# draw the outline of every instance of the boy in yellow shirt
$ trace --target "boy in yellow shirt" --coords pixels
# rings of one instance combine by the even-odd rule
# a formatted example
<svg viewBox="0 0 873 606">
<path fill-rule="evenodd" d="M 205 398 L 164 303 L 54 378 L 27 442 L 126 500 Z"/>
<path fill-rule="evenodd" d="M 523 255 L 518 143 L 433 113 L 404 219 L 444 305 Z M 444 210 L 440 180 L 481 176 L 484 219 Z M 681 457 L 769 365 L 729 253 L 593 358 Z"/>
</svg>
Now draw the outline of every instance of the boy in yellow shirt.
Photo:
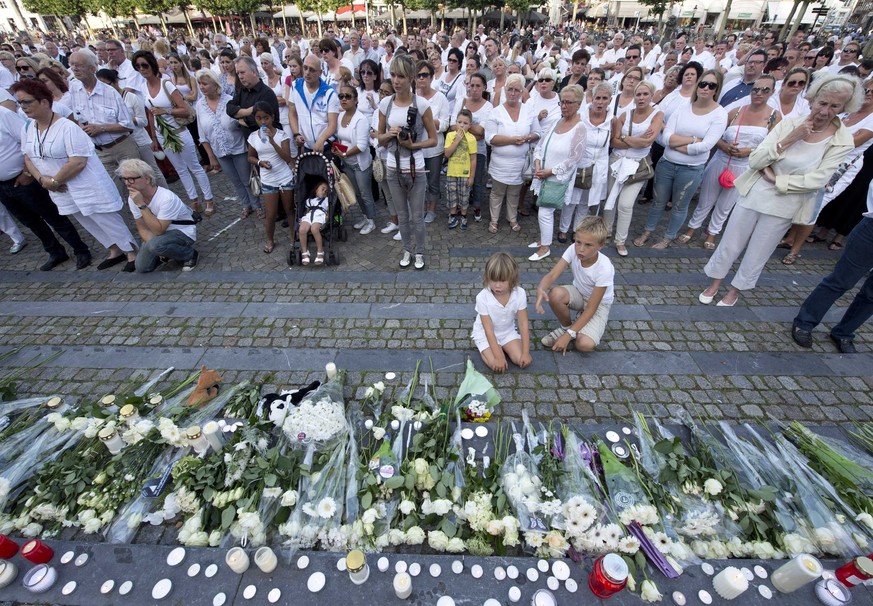
<svg viewBox="0 0 873 606">
<path fill-rule="evenodd" d="M 446 134 L 444 154 L 448 160 L 446 185 L 450 214 L 448 228 L 452 229 L 460 225 L 461 230 L 467 230 L 467 212 L 469 205 L 469 196 L 476 169 L 477 153 L 477 144 L 475 138 L 468 131 L 473 121 L 472 114 L 468 109 L 463 109 L 459 112 L 455 125 L 455 130 Z"/>
</svg>

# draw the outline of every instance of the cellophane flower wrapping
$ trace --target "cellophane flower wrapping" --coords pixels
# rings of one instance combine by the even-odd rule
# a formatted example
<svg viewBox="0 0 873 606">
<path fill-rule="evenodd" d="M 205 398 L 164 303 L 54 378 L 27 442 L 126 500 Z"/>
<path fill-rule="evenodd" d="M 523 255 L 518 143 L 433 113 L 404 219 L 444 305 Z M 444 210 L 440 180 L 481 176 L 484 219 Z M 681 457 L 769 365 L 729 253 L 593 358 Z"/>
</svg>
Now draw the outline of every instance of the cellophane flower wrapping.
<svg viewBox="0 0 873 606">
<path fill-rule="evenodd" d="M 548 533 L 551 527 L 551 517 L 560 511 L 553 511 L 552 504 L 555 499 L 549 498 L 546 493 L 548 492 L 539 476 L 537 460 L 525 447 L 525 440 L 521 433 L 513 432 L 515 452 L 507 457 L 502 469 L 501 482 L 503 490 L 512 506 L 519 521 L 521 530 L 526 533 Z M 528 437 L 534 434 L 528 431 Z M 545 503 L 546 509 L 542 510 Z"/>
<path fill-rule="evenodd" d="M 501 399 L 497 391 L 486 377 L 476 370 L 471 360 L 467 359 L 465 376 L 460 386 L 453 405 L 460 411 L 462 420 L 469 422 L 487 422 L 491 417 L 493 410 L 499 403 Z"/>
<path fill-rule="evenodd" d="M 318 389 L 311 393 L 297 406 L 289 410 L 283 423 L 283 431 L 293 447 L 306 449 L 310 443 L 320 450 L 330 449 L 336 443 L 346 444 L 349 429 L 346 414 L 343 391 L 345 371 L 340 370 L 334 378 L 321 385 Z"/>
</svg>

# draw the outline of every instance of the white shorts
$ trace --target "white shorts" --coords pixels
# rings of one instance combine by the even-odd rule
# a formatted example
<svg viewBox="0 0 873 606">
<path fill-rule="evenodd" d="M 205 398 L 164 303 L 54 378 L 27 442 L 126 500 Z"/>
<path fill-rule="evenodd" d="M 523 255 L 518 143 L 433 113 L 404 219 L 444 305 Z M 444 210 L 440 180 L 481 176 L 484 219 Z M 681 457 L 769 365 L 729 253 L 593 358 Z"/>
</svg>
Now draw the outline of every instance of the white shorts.
<svg viewBox="0 0 873 606">
<path fill-rule="evenodd" d="M 591 319 L 577 333 L 587 335 L 594 342 L 595 346 L 599 344 L 606 328 L 609 313 L 612 303 L 608 303 L 601 301 L 601 302 Z M 557 288 L 565 288 L 569 295 L 568 307 L 573 311 L 583 312 L 588 303 L 588 299 L 573 285 L 565 285 Z"/>
<path fill-rule="evenodd" d="M 318 209 L 313 211 L 308 211 L 301 217 L 300 222 L 301 224 L 305 223 L 310 224 L 318 223 L 324 225 L 327 219 L 326 214 L 323 210 Z"/>
<path fill-rule="evenodd" d="M 502 349 L 506 344 L 516 340 L 521 340 L 521 336 L 517 330 L 511 330 L 513 331 L 502 334 L 494 334 L 498 344 Z M 491 347 L 484 332 L 474 331 L 471 337 L 478 350 L 480 353 Z"/>
</svg>

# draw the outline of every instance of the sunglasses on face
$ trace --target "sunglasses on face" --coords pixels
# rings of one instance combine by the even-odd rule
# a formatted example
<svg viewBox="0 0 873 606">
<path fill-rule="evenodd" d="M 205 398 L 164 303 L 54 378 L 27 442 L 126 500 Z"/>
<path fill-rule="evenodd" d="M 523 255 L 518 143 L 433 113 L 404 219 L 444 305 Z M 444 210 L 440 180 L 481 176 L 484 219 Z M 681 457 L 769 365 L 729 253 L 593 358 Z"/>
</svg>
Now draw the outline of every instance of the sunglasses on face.
<svg viewBox="0 0 873 606">
<path fill-rule="evenodd" d="M 640 56 L 639 55 L 631 56 L 629 55 L 625 57 L 628 60 L 636 60 L 640 58 Z"/>
<path fill-rule="evenodd" d="M 16 66 L 16 70 L 19 72 L 31 70 L 31 67 L 29 66 L 25 65 L 23 66 Z"/>
<path fill-rule="evenodd" d="M 770 92 L 772 88 L 768 87 L 753 87 L 750 91 L 754 94 L 765 94 Z"/>
<path fill-rule="evenodd" d="M 150 68 L 150 65 L 146 63 L 135 63 L 134 67 L 136 71 L 141 71 L 141 70 Z"/>
<path fill-rule="evenodd" d="M 856 49 L 847 49 L 842 52 L 845 54 L 858 54 L 859 51 Z"/>
<path fill-rule="evenodd" d="M 458 60 L 455 58 L 450 58 L 446 61 L 449 63 L 458 63 Z"/>
<path fill-rule="evenodd" d="M 702 81 L 697 84 L 698 89 L 704 89 L 708 88 L 708 89 L 713 91 L 718 88 L 718 84 L 715 82 Z"/>
<path fill-rule="evenodd" d="M 344 94 L 339 94 L 338 96 L 339 100 L 347 100 L 354 99 L 354 96 L 351 94 L 346 94 L 348 93 Z"/>
<path fill-rule="evenodd" d="M 711 44 L 707 44 L 706 46 L 705 44 L 705 48 L 711 48 L 715 47 Z"/>
<path fill-rule="evenodd" d="M 540 83 L 552 83 L 554 80 L 550 78 L 544 78 L 539 80 Z"/>
<path fill-rule="evenodd" d="M 416 76 L 417 79 L 425 79 L 430 78 L 430 73 L 428 72 L 424 72 L 420 73 L 417 73 Z"/>
<path fill-rule="evenodd" d="M 788 80 L 790 81 L 786 82 L 786 86 L 794 87 L 797 86 L 805 86 L 807 81 L 803 80 Z"/>
<path fill-rule="evenodd" d="M 138 180 L 141 176 L 128 177 L 124 176 L 126 177 L 121 177 L 122 181 L 129 184 L 134 182 Z"/>
<path fill-rule="evenodd" d="M 362 76 L 371 76 L 375 75 L 375 73 L 371 71 L 361 71 L 360 74 Z"/>
<path fill-rule="evenodd" d="M 865 89 L 864 92 L 865 95 L 873 95 L 873 89 Z"/>
</svg>

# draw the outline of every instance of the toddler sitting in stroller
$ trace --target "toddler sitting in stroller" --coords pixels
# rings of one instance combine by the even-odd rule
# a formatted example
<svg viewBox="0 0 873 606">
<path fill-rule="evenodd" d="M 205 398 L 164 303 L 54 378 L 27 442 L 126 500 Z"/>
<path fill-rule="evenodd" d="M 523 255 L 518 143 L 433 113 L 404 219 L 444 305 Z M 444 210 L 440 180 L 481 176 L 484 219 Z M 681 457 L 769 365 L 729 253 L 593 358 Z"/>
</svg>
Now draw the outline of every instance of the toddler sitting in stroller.
<svg viewBox="0 0 873 606">
<path fill-rule="evenodd" d="M 314 265 L 324 265 L 324 255 L 321 229 L 327 220 L 327 214 L 329 210 L 328 183 L 322 179 L 313 184 L 313 197 L 307 198 L 305 202 L 305 209 L 299 221 L 299 240 L 303 250 L 301 260 L 303 265 L 310 265 L 310 254 L 307 244 L 307 234 L 311 233 L 317 249 Z"/>
</svg>

